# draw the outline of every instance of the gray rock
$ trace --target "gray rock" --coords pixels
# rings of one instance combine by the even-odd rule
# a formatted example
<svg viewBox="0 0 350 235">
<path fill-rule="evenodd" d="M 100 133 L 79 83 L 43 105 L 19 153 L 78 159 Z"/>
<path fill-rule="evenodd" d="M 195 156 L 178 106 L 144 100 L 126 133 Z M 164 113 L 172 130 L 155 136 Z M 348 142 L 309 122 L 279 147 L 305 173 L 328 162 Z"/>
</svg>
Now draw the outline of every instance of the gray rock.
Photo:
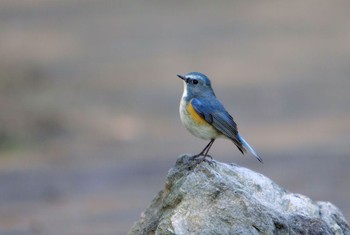
<svg viewBox="0 0 350 235">
<path fill-rule="evenodd" d="M 218 162 L 211 164 L 204 162 L 190 169 L 191 163 L 187 154 L 179 157 L 176 164 L 168 173 L 164 190 L 160 191 L 146 211 L 142 213 L 141 218 L 130 230 L 128 234 L 175 234 L 179 235 L 186 234 L 313 234 L 325 235 L 330 234 L 343 234 L 350 235 L 350 228 L 341 212 L 329 202 L 316 202 L 305 196 L 288 192 L 266 177 L 260 174 L 234 164 L 230 165 Z"/>
</svg>

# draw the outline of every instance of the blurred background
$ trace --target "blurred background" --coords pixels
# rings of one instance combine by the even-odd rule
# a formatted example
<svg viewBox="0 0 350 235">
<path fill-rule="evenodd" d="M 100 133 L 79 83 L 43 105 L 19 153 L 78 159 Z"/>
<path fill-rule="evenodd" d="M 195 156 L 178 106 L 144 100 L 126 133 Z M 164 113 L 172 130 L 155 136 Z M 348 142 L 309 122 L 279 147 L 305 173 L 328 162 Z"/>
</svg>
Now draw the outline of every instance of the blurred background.
<svg viewBox="0 0 350 235">
<path fill-rule="evenodd" d="M 234 117 L 242 134 L 264 159 L 263 165 L 250 156 L 244 158 L 233 144 L 226 140 L 218 140 L 210 151 L 217 161 L 233 162 L 264 174 L 288 190 L 308 196 L 315 200 L 330 201 L 339 207 L 349 222 L 350 216 L 350 76 L 350 1 L 296 1 L 290 2 L 234 1 L 123 1 L 61 0 L 2 0 L 0 6 L 0 234 L 125 234 L 162 187 L 168 170 L 175 164 L 178 154 L 199 152 L 207 143 L 194 137 L 183 128 L 179 120 L 178 107 L 183 87 L 182 81 L 175 75 L 196 71 L 207 74 L 211 79 L 217 95 Z"/>
</svg>

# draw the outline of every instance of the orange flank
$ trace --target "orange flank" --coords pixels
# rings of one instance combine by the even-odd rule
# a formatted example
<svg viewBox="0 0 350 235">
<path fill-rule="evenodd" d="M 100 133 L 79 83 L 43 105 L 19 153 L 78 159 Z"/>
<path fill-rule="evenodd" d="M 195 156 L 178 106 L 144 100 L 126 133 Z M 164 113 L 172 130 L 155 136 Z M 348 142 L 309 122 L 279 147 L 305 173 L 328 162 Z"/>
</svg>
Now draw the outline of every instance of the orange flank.
<svg viewBox="0 0 350 235">
<path fill-rule="evenodd" d="M 198 125 L 211 125 L 207 123 L 205 119 L 198 114 L 193 107 L 191 103 L 192 102 L 189 102 L 186 108 L 193 121 L 194 122 Z"/>
</svg>

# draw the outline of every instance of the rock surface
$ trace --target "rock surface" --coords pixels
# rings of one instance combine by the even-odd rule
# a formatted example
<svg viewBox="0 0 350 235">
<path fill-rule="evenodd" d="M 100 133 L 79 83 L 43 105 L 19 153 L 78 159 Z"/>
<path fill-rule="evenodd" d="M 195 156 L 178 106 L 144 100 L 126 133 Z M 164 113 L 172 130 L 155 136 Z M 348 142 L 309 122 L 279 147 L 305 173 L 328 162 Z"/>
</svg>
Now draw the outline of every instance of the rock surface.
<svg viewBox="0 0 350 235">
<path fill-rule="evenodd" d="M 143 214 L 142 212 L 141 219 L 130 229 L 129 234 L 243 234 L 317 234 L 321 235 L 334 234 L 345 234 L 350 235 L 350 228 L 342 214 L 335 206 L 328 202 L 316 202 L 305 196 L 288 192 L 266 177 L 260 174 L 234 164 L 230 165 L 218 162 L 211 164 L 204 162 L 190 169 L 190 156 L 184 155 L 179 157 L 176 164 L 168 173 L 164 190 L 160 191 Z"/>
</svg>

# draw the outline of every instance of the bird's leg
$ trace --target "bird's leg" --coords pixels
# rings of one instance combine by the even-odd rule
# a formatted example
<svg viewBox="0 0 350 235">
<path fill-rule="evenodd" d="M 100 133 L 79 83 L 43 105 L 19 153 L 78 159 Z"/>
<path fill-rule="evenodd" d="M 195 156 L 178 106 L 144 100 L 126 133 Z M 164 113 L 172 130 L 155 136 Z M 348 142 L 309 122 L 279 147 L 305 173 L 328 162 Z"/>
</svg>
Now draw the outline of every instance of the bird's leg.
<svg viewBox="0 0 350 235">
<path fill-rule="evenodd" d="M 215 139 L 212 139 L 200 153 L 193 156 L 194 159 L 199 157 L 202 156 L 207 156 L 207 154 Z"/>
<path fill-rule="evenodd" d="M 205 154 L 204 152 L 203 156 L 207 156 L 211 158 L 211 159 L 213 158 L 209 155 L 208 154 L 209 151 L 213 144 L 215 140 L 216 139 L 212 139 L 207 146 L 206 149 Z"/>
<path fill-rule="evenodd" d="M 207 161 L 206 158 L 206 157 L 210 158 L 210 161 L 207 162 L 211 163 L 213 158 L 211 157 L 213 156 L 208 155 L 208 153 L 215 140 L 216 139 L 212 139 L 202 151 L 198 154 L 193 156 L 192 159 L 197 161 L 197 164 L 203 161 Z M 200 158 L 198 157 L 203 156 Z"/>
</svg>

